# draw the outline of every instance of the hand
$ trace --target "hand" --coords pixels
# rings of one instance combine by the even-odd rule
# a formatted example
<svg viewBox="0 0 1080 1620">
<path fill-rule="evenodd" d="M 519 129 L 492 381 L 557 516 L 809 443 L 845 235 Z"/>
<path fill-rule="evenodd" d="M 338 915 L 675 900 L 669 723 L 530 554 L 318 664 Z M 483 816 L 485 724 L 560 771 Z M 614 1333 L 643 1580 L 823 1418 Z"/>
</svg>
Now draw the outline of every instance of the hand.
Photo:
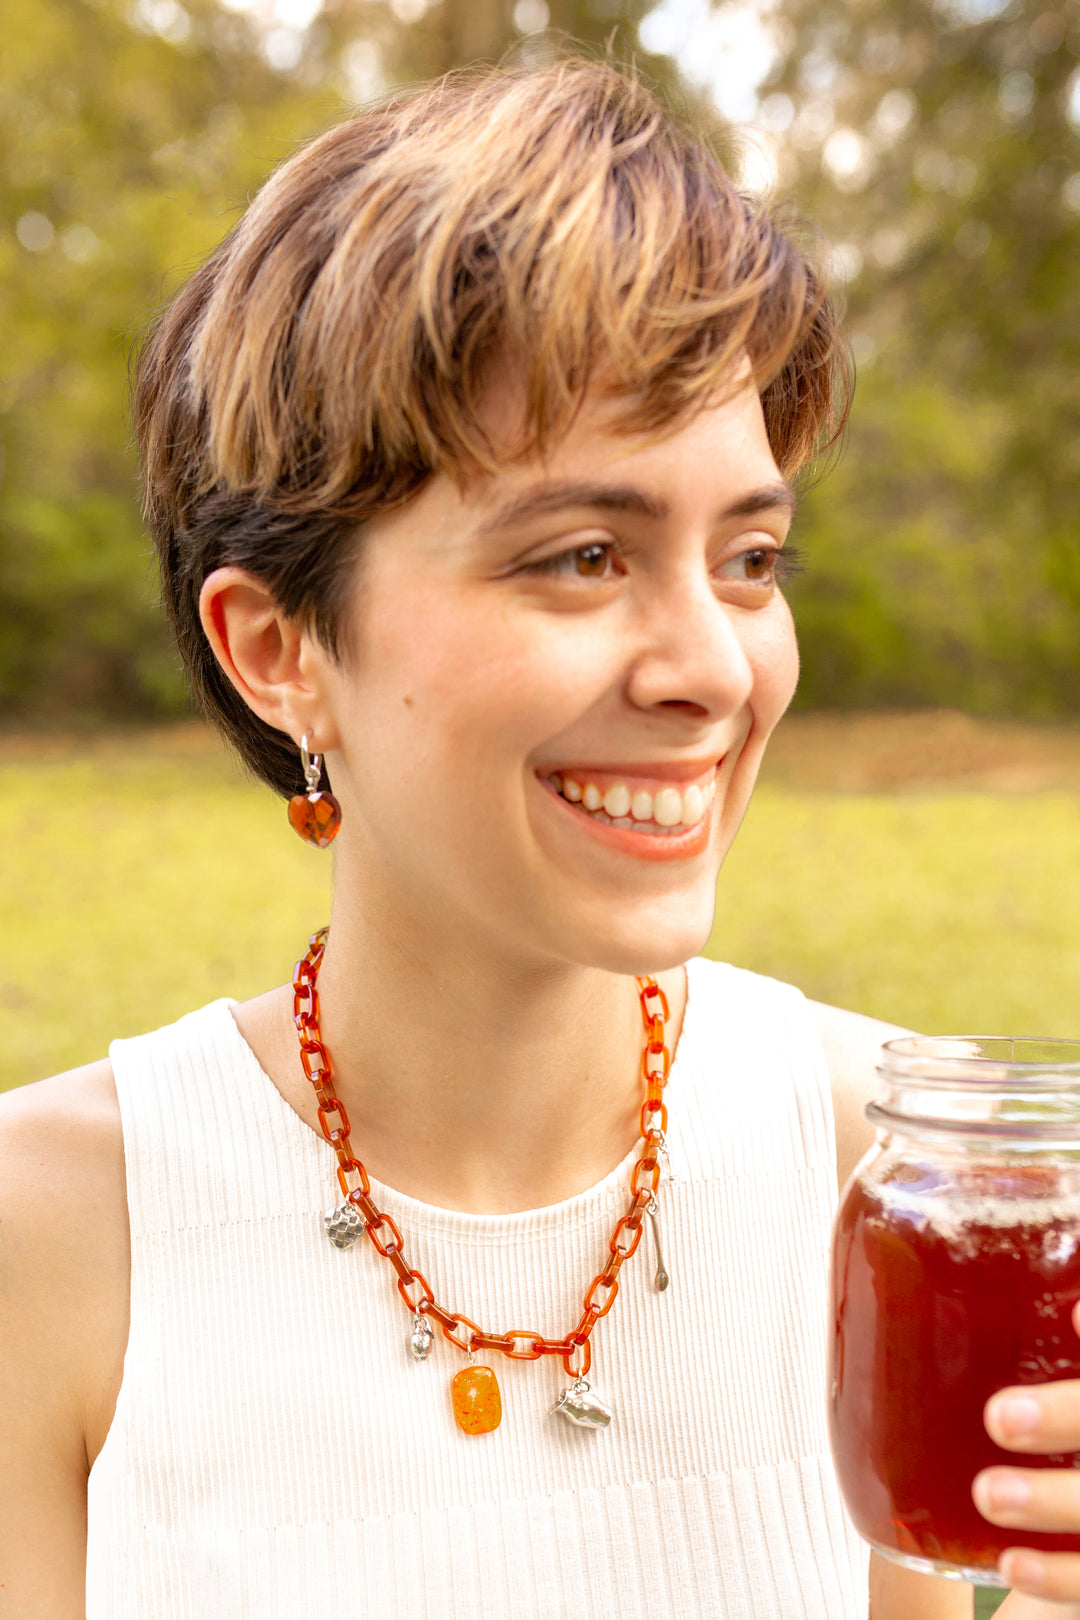
<svg viewBox="0 0 1080 1620">
<path fill-rule="evenodd" d="M 1080 1535 L 1080 1469 L 1024 1469 L 995 1466 L 979 1472 L 971 1488 L 976 1507 L 985 1518 L 1002 1527 Z M 996 1393 L 986 1404 L 984 1420 L 987 1433 L 1000 1447 L 1019 1452 L 1046 1454 L 1080 1451 L 1080 1380 L 1064 1380 L 1040 1385 L 1007 1388 Z M 1003 1552 L 997 1567 L 1009 1586 L 1034 1596 L 1057 1602 L 1080 1600 L 1080 1553 L 1047 1553 L 1024 1548 L 1022 1543 Z M 1072 1327 L 1080 1335 L 1080 1303 L 1072 1311 Z"/>
</svg>

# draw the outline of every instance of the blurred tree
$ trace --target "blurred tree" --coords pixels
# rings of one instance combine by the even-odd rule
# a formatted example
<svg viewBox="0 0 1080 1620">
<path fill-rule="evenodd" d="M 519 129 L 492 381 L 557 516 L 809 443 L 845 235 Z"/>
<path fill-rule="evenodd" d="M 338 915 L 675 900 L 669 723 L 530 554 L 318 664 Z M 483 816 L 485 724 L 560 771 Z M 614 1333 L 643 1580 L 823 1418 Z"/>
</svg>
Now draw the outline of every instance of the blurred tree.
<svg viewBox="0 0 1080 1620">
<path fill-rule="evenodd" d="M 782 9 L 777 66 L 762 91 L 759 119 L 780 138 L 783 185 L 832 238 L 834 267 L 848 282 L 849 325 L 860 379 L 849 444 L 841 468 L 805 505 L 810 568 L 795 594 L 806 653 L 802 702 L 815 704 L 942 702 L 1001 712 L 1074 713 L 1080 708 L 1080 9 L 1079 0 L 889 0 L 788 0 Z"/>
<path fill-rule="evenodd" d="M 657 78 L 670 81 L 676 77 L 671 59 L 642 49 L 637 27 L 654 0 L 433 0 L 388 0 L 389 21 L 400 26 L 384 38 L 393 80 L 432 76 L 464 63 L 499 60 L 515 49 L 526 61 L 542 58 L 559 39 L 576 41 L 593 50 L 608 49 L 616 59 L 633 60 Z M 356 21 L 356 0 L 340 0 L 339 21 Z M 374 0 L 365 0 L 368 12 L 376 11 Z"/>
<path fill-rule="evenodd" d="M 614 34 L 615 50 L 631 48 L 642 5 L 599 0 L 459 0 L 45 0 L 8 0 L 0 65 L 0 138 L 6 158 L 0 187 L 0 513 L 0 712 L 10 721 L 83 720 L 184 712 L 187 698 L 155 604 L 156 584 L 140 529 L 134 461 L 126 445 L 126 357 L 139 328 L 236 219 L 249 193 L 297 143 L 387 87 L 478 57 L 500 58 L 515 41 L 540 52 L 548 25 L 594 43 Z"/>
<path fill-rule="evenodd" d="M 772 38 L 775 64 L 756 97 L 741 56 L 729 73 L 747 130 L 748 182 L 759 168 L 754 142 L 776 145 L 782 192 L 823 223 L 848 290 L 850 330 L 861 383 L 847 454 L 826 485 L 808 494 L 803 522 L 812 567 L 795 592 L 806 655 L 802 702 L 840 704 L 942 702 L 1001 712 L 1070 713 L 1080 708 L 1080 552 L 1075 514 L 1080 453 L 1080 133 L 1080 0 L 727 0 L 708 13 L 708 0 L 130 0 L 9 0 L 0 70 L 0 134 L 7 160 L 0 182 L 0 587 L 0 712 L 20 720 L 179 713 L 186 699 L 160 623 L 137 511 L 135 468 L 125 444 L 125 356 L 135 331 L 236 218 L 252 188 L 299 141 L 384 89 L 477 57 L 498 58 L 515 43 L 526 59 L 546 53 L 551 29 L 638 60 L 657 77 L 675 80 L 670 41 L 693 13 L 733 39 L 751 27 Z M 679 59 L 690 85 L 702 86 L 706 55 L 694 37 Z"/>
<path fill-rule="evenodd" d="M 231 223 L 245 192 L 305 133 L 338 110 L 341 96 L 299 82 L 283 97 L 280 77 L 254 47 L 244 21 L 210 4 L 185 9 L 175 0 L 139 0 L 130 12 L 111 0 L 9 0 L 0 70 L 0 138 L 7 156 L 0 185 L 7 228 L 0 232 L 2 393 L 0 399 L 0 708 L 11 717 L 167 713 L 184 705 L 182 687 L 154 604 L 155 588 L 141 535 L 134 467 L 125 449 L 126 349 L 166 288 L 188 271 Z"/>
</svg>

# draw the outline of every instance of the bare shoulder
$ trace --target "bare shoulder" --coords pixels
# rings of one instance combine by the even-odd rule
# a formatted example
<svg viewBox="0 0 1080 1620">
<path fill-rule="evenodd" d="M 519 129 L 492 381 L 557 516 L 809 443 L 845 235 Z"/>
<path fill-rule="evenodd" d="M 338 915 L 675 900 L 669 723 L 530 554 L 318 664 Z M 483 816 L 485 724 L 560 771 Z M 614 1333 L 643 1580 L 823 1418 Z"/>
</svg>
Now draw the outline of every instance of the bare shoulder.
<svg viewBox="0 0 1080 1620">
<path fill-rule="evenodd" d="M 901 1027 L 863 1015 L 817 1002 L 810 1002 L 823 1043 L 830 1075 L 836 1131 L 838 1176 L 841 1186 L 873 1139 L 873 1131 L 863 1115 L 863 1109 L 876 1093 L 877 1085 L 876 1069 L 880 1047 L 885 1041 L 910 1032 Z"/>
<path fill-rule="evenodd" d="M 94 1384 L 105 1369 L 114 1370 L 119 1329 L 126 1344 L 129 1257 L 122 1129 L 110 1062 L 104 1060 L 0 1095 L 0 1336 L 7 1336 L 4 1371 L 29 1358 L 29 1345 L 38 1343 L 32 1361 L 49 1367 L 52 1406 L 69 1397 L 78 1409 L 90 1444 L 101 1417 L 94 1409 Z"/>
<path fill-rule="evenodd" d="M 0 1564 L 3 1568 L 0 1616 L 33 1613 L 44 1620 L 83 1614 L 86 1484 L 90 1466 L 108 1430 L 121 1377 L 127 1335 L 129 1259 L 122 1131 L 110 1064 L 103 1061 L 0 1096 Z"/>
<path fill-rule="evenodd" d="M 126 1212 L 122 1127 L 110 1062 L 103 1060 L 0 1095 L 0 1267 L 6 1272 L 26 1245 L 33 1245 L 37 1224 L 51 1207 L 55 1215 L 46 1224 L 58 1252 L 70 1245 L 83 1248 L 88 1225 L 95 1225 L 94 1241 L 104 1237 L 100 1222 L 115 1224 L 116 1214 Z M 59 1212 L 65 1208 L 73 1215 L 77 1207 L 78 1219 L 62 1220 Z"/>
<path fill-rule="evenodd" d="M 29 1138 L 43 1127 L 50 1132 L 55 1125 L 66 1135 L 65 1120 L 70 1117 L 72 1124 L 78 1123 L 80 1137 L 87 1128 L 96 1134 L 114 1130 L 117 1146 L 121 1140 L 120 1118 L 111 1063 L 107 1058 L 0 1094 L 0 1128 L 5 1144 L 29 1143 Z"/>
</svg>

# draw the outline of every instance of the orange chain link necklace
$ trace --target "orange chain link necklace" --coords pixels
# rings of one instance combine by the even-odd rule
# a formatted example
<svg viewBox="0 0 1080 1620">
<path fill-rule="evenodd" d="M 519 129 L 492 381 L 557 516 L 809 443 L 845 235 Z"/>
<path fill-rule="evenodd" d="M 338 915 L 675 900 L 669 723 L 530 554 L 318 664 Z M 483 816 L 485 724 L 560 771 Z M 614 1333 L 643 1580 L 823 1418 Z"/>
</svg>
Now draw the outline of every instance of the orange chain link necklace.
<svg viewBox="0 0 1080 1620">
<path fill-rule="evenodd" d="M 329 931 L 326 927 L 312 936 L 307 953 L 295 967 L 293 1013 L 304 1071 L 316 1092 L 319 1125 L 338 1160 L 337 1177 L 344 1202 L 324 1216 L 325 1229 L 333 1245 L 346 1250 L 365 1232 L 379 1255 L 395 1270 L 397 1291 L 414 1319 L 409 1343 L 415 1357 L 425 1359 L 435 1338 L 429 1319 L 433 1319 L 446 1339 L 470 1359 L 451 1381 L 451 1403 L 458 1426 L 469 1435 L 490 1432 L 501 1422 L 501 1398 L 494 1369 L 474 1362 L 476 1351 L 498 1352 L 513 1360 L 536 1360 L 545 1355 L 559 1355 L 571 1382 L 551 1408 L 578 1425 L 606 1428 L 612 1413 L 592 1391 L 587 1377 L 591 1364 L 590 1336 L 597 1322 L 609 1312 L 618 1292 L 618 1271 L 639 1247 L 645 1215 L 651 1215 L 657 1250 L 656 1288 L 667 1288 L 655 1217 L 668 1114 L 663 1098 L 671 1061 L 664 1030 L 670 1014 L 666 995 L 653 978 L 637 978 L 645 1036 L 641 1070 L 646 1093 L 639 1117 L 643 1147 L 631 1174 L 629 1204 L 610 1235 L 606 1262 L 585 1293 L 581 1318 L 565 1339 L 551 1340 L 532 1330 L 512 1329 L 503 1334 L 488 1333 L 460 1312 L 451 1312 L 438 1302 L 428 1281 L 405 1257 L 403 1237 L 394 1221 L 371 1199 L 369 1175 L 351 1148 L 348 1113 L 334 1092 L 331 1062 L 320 1036 L 317 979 Z"/>
</svg>

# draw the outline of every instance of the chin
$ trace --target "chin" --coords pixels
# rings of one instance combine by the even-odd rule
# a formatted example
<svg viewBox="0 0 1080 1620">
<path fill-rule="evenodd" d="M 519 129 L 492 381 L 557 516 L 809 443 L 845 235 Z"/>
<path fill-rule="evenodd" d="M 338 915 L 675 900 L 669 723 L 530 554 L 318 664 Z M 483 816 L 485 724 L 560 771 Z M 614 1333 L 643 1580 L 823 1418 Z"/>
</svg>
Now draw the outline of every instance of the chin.
<svg viewBox="0 0 1080 1620">
<path fill-rule="evenodd" d="M 683 907 L 681 913 L 673 908 L 625 911 L 602 930 L 597 930 L 589 941 L 582 939 L 579 961 L 604 971 L 627 976 L 655 975 L 680 966 L 701 953 L 711 934 L 715 909 L 715 892 L 698 908 Z"/>
</svg>

